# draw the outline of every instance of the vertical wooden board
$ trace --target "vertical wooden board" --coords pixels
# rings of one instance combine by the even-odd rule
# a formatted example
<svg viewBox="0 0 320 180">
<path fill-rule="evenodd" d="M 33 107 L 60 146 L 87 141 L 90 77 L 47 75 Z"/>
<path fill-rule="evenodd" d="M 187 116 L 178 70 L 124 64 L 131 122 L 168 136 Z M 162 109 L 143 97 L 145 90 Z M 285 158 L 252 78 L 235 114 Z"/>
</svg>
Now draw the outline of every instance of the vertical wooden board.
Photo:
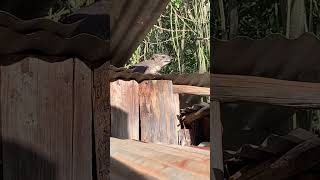
<svg viewBox="0 0 320 180">
<path fill-rule="evenodd" d="M 50 63 L 40 60 L 32 58 L 27 58 L 20 62 L 10 65 L 1 67 L 1 114 L 3 145 L 4 179 L 29 179 L 38 180 L 43 179 L 54 180 L 59 179 L 64 180 L 68 180 L 72 179 L 72 128 L 73 119 L 72 92 L 73 69 L 72 60 L 56 63 Z"/>
<path fill-rule="evenodd" d="M 147 81 L 143 81 L 139 86 L 139 94 L 141 130 L 141 140 L 145 142 L 158 142 L 170 144 L 178 144 L 177 135 L 177 130 L 176 125 L 177 119 L 176 114 L 176 110 L 173 93 L 172 82 L 165 80 L 151 80 Z"/>
<path fill-rule="evenodd" d="M 137 82 L 133 80 L 129 81 L 118 80 L 110 83 L 110 94 L 111 116 L 111 136 L 117 138 L 130 139 L 139 140 L 139 96 L 138 98 L 139 92 L 139 86 Z"/>
<path fill-rule="evenodd" d="M 174 93 L 173 96 L 174 102 L 175 112 L 175 116 L 178 117 L 179 114 L 180 116 L 180 100 L 179 95 L 178 93 Z M 178 127 L 178 124 L 180 124 L 179 120 L 180 119 L 176 118 L 176 123 L 175 125 L 176 129 L 176 133 L 177 141 L 179 141 L 179 131 L 181 128 L 181 126 Z M 177 142 L 178 144 L 180 143 L 178 142 Z"/>
<path fill-rule="evenodd" d="M 210 141 L 211 145 L 210 150 L 210 157 L 211 155 L 210 162 L 211 170 L 210 175 L 210 179 L 215 180 L 222 180 L 223 178 L 223 157 L 222 136 L 222 129 L 220 111 L 220 103 L 217 101 L 211 101 L 210 104 L 210 121 L 211 119 L 210 126 Z"/>
<path fill-rule="evenodd" d="M 110 126 L 111 113 L 110 106 L 110 91 L 109 70 L 110 62 L 107 62 L 94 70 L 94 77 L 93 81 L 94 87 L 93 118 L 94 126 L 95 151 L 96 170 L 97 180 L 108 180 L 110 172 L 109 168 L 110 164 L 110 135 L 111 131 Z"/>
<path fill-rule="evenodd" d="M 92 101 L 92 86 L 93 88 L 92 79 L 92 70 L 85 64 L 81 61 L 75 58 L 74 67 L 74 114 L 73 137 L 73 180 L 92 180 L 92 117 L 92 107 L 91 109 Z"/>
</svg>

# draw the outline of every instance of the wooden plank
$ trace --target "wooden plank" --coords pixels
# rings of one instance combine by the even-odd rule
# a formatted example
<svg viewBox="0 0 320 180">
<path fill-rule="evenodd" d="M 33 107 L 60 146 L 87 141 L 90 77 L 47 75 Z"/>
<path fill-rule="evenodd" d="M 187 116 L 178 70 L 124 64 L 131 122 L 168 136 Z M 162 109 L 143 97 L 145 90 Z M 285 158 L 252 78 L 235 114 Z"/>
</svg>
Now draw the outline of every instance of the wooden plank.
<svg viewBox="0 0 320 180">
<path fill-rule="evenodd" d="M 319 155 L 320 151 L 320 138 L 313 138 L 302 143 L 298 145 L 289 151 L 269 166 L 268 166 L 260 173 L 250 179 L 254 180 L 258 180 L 281 179 L 285 179 L 289 178 L 306 170 L 314 166 L 320 162 L 320 158 L 314 158 Z"/>
<path fill-rule="evenodd" d="M 111 116 L 111 136 L 117 138 L 130 139 L 139 140 L 139 96 L 138 98 L 139 90 L 139 86 L 137 82 L 133 80 L 129 81 L 118 80 L 110 83 L 110 94 Z"/>
<path fill-rule="evenodd" d="M 179 94 L 177 93 L 173 93 L 174 105 L 175 109 L 175 113 L 176 115 L 180 115 L 180 101 Z M 181 123 L 180 122 L 178 118 L 176 118 L 176 125 L 175 123 L 176 130 L 177 144 L 178 142 L 179 130 L 182 129 L 180 128 L 182 127 L 177 125 Z"/>
<path fill-rule="evenodd" d="M 81 60 L 75 59 L 74 64 L 74 113 L 73 136 L 73 180 L 92 180 L 92 108 L 90 107 L 92 102 L 92 72 L 90 68 L 85 65 Z"/>
<path fill-rule="evenodd" d="M 173 85 L 173 91 L 174 93 L 183 94 L 191 94 L 196 95 L 209 96 L 210 94 L 210 88 L 205 87 L 201 87 L 185 85 Z"/>
<path fill-rule="evenodd" d="M 94 128 L 95 150 L 96 172 L 97 180 L 108 180 L 110 171 L 109 169 L 110 163 L 110 121 L 111 117 L 110 102 L 110 89 L 109 74 L 109 70 L 110 62 L 106 62 L 101 66 L 94 70 L 94 83 L 93 81 L 94 86 L 93 119 Z"/>
<path fill-rule="evenodd" d="M 20 62 L 6 66 L 2 66 L 1 71 L 1 114 L 3 145 L 4 171 L 4 179 L 31 179 L 38 180 L 43 179 L 54 180 L 59 179 L 64 180 L 68 180 L 72 179 L 72 130 L 73 108 L 72 104 L 73 65 L 71 59 L 63 62 L 55 63 L 50 63 L 40 60 L 32 58 L 27 58 Z"/>
<path fill-rule="evenodd" d="M 167 80 L 149 80 L 147 81 L 143 81 L 139 86 L 140 110 L 141 132 L 141 140 L 145 142 L 159 142 L 171 144 L 178 144 L 177 135 L 177 115 L 175 109 L 175 105 L 173 93 L 172 82 Z"/>
<path fill-rule="evenodd" d="M 123 177 L 123 179 L 134 179 L 133 176 L 138 180 L 141 179 L 148 179 L 152 177 L 156 179 L 175 179 L 179 180 L 181 179 L 186 180 L 199 179 L 208 180 L 210 177 L 210 158 L 209 151 L 188 147 L 184 147 L 176 145 L 170 145 L 150 143 L 143 143 L 131 140 L 124 140 L 113 138 L 111 138 L 111 148 L 112 168 L 111 174 L 117 175 Z M 135 177 L 135 174 L 141 177 Z"/>
<path fill-rule="evenodd" d="M 211 170 L 210 174 L 211 174 L 210 179 L 215 180 L 222 180 L 223 178 L 223 156 L 222 135 L 222 129 L 220 113 L 220 103 L 216 101 L 211 101 L 210 104 L 210 120 L 211 118 L 210 127 L 210 141 L 211 145 L 210 150 L 211 159 L 210 157 L 211 166 Z"/>
<path fill-rule="evenodd" d="M 320 83 L 312 83 L 291 81 L 279 80 L 275 79 L 258 77 L 248 76 L 231 75 L 211 74 L 211 79 L 212 85 L 214 90 L 211 95 L 212 99 L 216 99 L 223 102 L 245 101 L 250 102 L 265 103 L 277 105 L 296 107 L 305 108 L 320 108 Z"/>
</svg>

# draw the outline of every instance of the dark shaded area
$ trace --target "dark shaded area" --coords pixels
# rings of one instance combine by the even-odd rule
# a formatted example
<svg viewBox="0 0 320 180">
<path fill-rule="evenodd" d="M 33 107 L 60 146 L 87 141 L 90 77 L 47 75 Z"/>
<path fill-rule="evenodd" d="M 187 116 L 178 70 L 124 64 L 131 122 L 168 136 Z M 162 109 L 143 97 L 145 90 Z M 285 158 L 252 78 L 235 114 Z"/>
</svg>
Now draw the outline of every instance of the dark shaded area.
<svg viewBox="0 0 320 180">
<path fill-rule="evenodd" d="M 271 78 L 294 81 L 315 82 L 320 82 L 320 63 L 319 58 L 320 46 L 319 39 L 314 35 L 310 33 L 305 33 L 295 40 L 287 39 L 283 36 L 279 34 L 274 34 L 259 40 L 254 40 L 247 37 L 238 37 L 232 40 L 226 41 L 214 39 L 213 42 L 214 46 L 213 48 L 214 52 L 213 56 L 214 62 L 210 72 L 218 74 L 245 75 Z M 224 131 L 224 146 L 230 148 L 240 148 L 234 146 L 245 143 L 258 144 L 269 133 L 274 132 L 282 134 L 289 132 L 292 125 L 292 116 L 295 111 L 294 109 L 290 109 L 267 105 L 245 104 L 239 104 L 237 105 L 228 103 L 222 105 L 222 119 Z M 308 123 L 302 126 L 308 126 Z M 242 130 L 243 128 L 248 130 Z"/>
<path fill-rule="evenodd" d="M 114 106 L 111 106 L 111 137 L 113 137 L 121 139 L 128 139 L 129 137 L 129 132 L 128 134 L 129 129 L 128 124 L 128 114 L 122 110 Z"/>
<path fill-rule="evenodd" d="M 78 25 L 78 26 L 73 33 L 73 35 L 76 35 L 81 33 L 85 33 L 94 35 L 102 39 L 106 40 L 110 40 L 110 18 L 109 14 L 111 9 L 111 4 L 109 1 L 105 0 L 101 0 L 87 7 L 82 8 L 68 16 L 64 17 L 62 17 L 59 21 L 66 24 L 74 23 L 75 22 L 80 21 Z M 106 49 L 107 52 L 110 49 Z"/>
<path fill-rule="evenodd" d="M 138 173 L 134 170 L 126 165 L 120 162 L 114 158 L 111 157 L 110 177 L 111 180 L 125 180 L 129 179 L 140 180 L 149 180 L 152 178 L 150 177 L 147 178 L 142 175 Z"/>
<path fill-rule="evenodd" d="M 45 180 L 43 179 L 50 180 L 57 180 L 57 168 L 55 163 L 50 161 L 45 157 L 35 152 L 31 149 L 23 146 L 12 141 L 2 140 L 2 151 L 3 151 L 2 155 L 3 163 L 1 171 L 2 177 L 1 179 L 8 180 L 12 179 L 21 180 Z"/>
<path fill-rule="evenodd" d="M 27 21 L 19 20 L 24 18 L 19 17 L 20 19 L 4 12 L 0 13 L 0 37 L 1 41 L 0 46 L 0 56 L 2 56 L 1 63 L 8 64 L 21 60 L 19 57 L 22 57 L 27 54 L 37 54 L 44 57 L 49 56 L 56 56 L 60 58 L 45 58 L 49 61 L 64 60 L 68 57 L 69 58 L 77 57 L 83 61 L 89 66 L 96 68 L 100 66 L 106 61 L 108 60 L 110 44 L 110 17 L 107 13 L 110 5 L 105 1 L 100 1 L 92 5 L 84 8 L 60 20 L 65 24 L 54 22 L 50 20 L 42 19 L 35 19 Z M 20 55 L 12 59 L 11 55 Z M 15 60 L 14 62 L 10 61 Z"/>
<path fill-rule="evenodd" d="M 1 0 L 0 3 L 0 10 L 9 12 L 10 13 L 24 20 L 29 19 L 35 18 L 42 17 L 47 15 L 49 10 L 58 0 Z"/>
</svg>

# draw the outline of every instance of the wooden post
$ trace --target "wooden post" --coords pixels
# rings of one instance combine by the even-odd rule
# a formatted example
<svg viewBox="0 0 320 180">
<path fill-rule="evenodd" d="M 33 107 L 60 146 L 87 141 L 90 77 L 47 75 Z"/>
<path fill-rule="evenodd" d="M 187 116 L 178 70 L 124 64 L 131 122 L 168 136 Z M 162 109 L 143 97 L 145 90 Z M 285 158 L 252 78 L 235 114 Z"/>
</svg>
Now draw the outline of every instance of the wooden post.
<svg viewBox="0 0 320 180">
<path fill-rule="evenodd" d="M 172 81 L 164 80 L 149 80 L 147 81 L 143 81 L 139 86 L 140 109 L 141 131 L 141 141 L 148 142 L 158 142 L 172 144 L 178 144 L 177 135 L 177 115 L 175 105 L 176 107 L 175 98 L 173 94 L 173 88 Z"/>
<path fill-rule="evenodd" d="M 222 128 L 220 114 L 220 103 L 217 101 L 211 100 L 210 106 L 210 112 L 211 110 L 210 116 L 211 120 L 210 125 L 210 132 L 211 130 L 210 137 L 211 146 L 210 148 L 210 152 L 211 160 L 210 158 L 211 166 L 211 173 L 210 171 L 211 180 L 222 180 L 223 178 L 223 157 L 222 136 Z"/>
<path fill-rule="evenodd" d="M 94 70 L 94 98 L 94 104 L 93 115 L 94 119 L 93 121 L 95 145 L 95 154 L 96 168 L 97 180 L 109 180 L 110 153 L 110 104 L 109 99 L 110 101 L 110 91 L 109 72 L 109 68 L 110 62 L 106 62 L 105 64 Z"/>
</svg>

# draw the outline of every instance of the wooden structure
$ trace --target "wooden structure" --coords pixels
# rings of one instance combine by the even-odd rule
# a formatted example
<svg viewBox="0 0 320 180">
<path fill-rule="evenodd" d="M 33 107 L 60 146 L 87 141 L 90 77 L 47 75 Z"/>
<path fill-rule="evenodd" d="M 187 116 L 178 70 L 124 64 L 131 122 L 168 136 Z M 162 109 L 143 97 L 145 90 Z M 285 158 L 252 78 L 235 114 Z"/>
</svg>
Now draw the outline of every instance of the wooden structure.
<svg viewBox="0 0 320 180">
<path fill-rule="evenodd" d="M 246 102 L 263 103 L 300 108 L 320 108 L 320 95 L 318 91 L 320 88 L 320 84 L 316 83 L 299 82 L 280 80 L 268 78 L 233 75 L 226 75 L 212 74 L 211 78 L 212 84 L 212 92 L 211 96 L 213 101 L 211 110 L 212 126 L 213 126 L 211 130 L 213 140 L 211 140 L 212 146 L 211 150 L 212 156 L 212 172 L 216 171 L 223 172 L 222 149 L 221 143 L 222 143 L 221 123 L 220 114 L 220 102 Z M 221 179 L 223 174 L 212 173 L 212 179 Z"/>
<path fill-rule="evenodd" d="M 179 179 L 190 180 L 195 179 L 204 180 L 208 180 L 210 175 L 210 151 L 201 149 L 172 145 L 148 143 L 143 143 L 131 140 L 121 140 L 113 137 L 110 139 L 111 143 L 110 151 L 111 157 L 111 170 L 110 175 L 111 179 L 119 180 L 136 179 L 150 180 L 161 179 Z"/>
<path fill-rule="evenodd" d="M 82 17 L 89 17 L 80 24 L 71 21 L 67 24 L 58 23 L 45 19 L 36 19 L 23 21 L 5 12 L 0 12 L 0 40 L 0 85 L 1 103 L 0 108 L 1 114 L 0 118 L 1 130 L 1 179 L 8 180 L 14 179 L 53 180 L 104 180 L 109 179 L 109 167 L 110 157 L 109 153 L 110 121 L 109 88 L 108 78 L 109 64 L 107 60 L 109 43 L 108 39 L 101 39 L 93 32 L 82 29 L 93 21 L 90 15 L 82 13 Z M 101 22 L 95 21 L 98 26 L 109 27 L 105 23 L 109 16 L 104 13 L 98 15 Z"/>
<path fill-rule="evenodd" d="M 320 175 L 319 171 L 320 163 L 320 158 L 316 158 L 320 149 L 320 138 L 314 134 L 303 129 L 295 129 L 288 134 L 283 136 L 273 134 L 268 136 L 261 145 L 257 146 L 249 144 L 244 145 L 237 151 L 225 151 L 225 155 L 224 155 L 227 172 L 227 178 L 232 180 L 259 179 L 319 179 Z"/>
<path fill-rule="evenodd" d="M 165 80 L 150 80 L 144 81 L 138 84 L 137 82 L 133 80 L 129 81 L 118 80 L 111 83 L 110 87 L 111 101 L 111 111 L 112 137 L 139 140 L 145 142 L 159 142 L 171 144 L 178 144 L 177 135 L 177 125 L 178 123 L 177 116 L 179 112 L 179 106 L 178 95 L 173 93 L 173 86 L 171 81 Z"/>
<path fill-rule="evenodd" d="M 172 80 L 148 80 L 146 79 L 139 82 L 132 78 L 134 80 L 124 80 L 115 78 L 110 86 L 111 101 L 110 99 L 111 107 L 111 120 L 112 128 L 111 132 L 113 137 L 125 139 L 133 139 L 148 142 L 159 142 L 171 144 L 178 144 L 178 134 L 179 128 L 178 126 L 179 122 L 177 117 L 180 113 L 179 102 L 179 94 L 182 93 L 184 94 L 209 95 L 209 88 L 186 85 L 173 85 Z M 138 76 L 142 79 L 143 73 Z"/>
<path fill-rule="evenodd" d="M 257 144 L 269 134 L 279 129 L 284 132 L 289 133 L 292 128 L 292 116 L 296 109 L 300 108 L 304 109 L 319 108 L 319 99 L 320 95 L 317 91 L 320 81 L 318 74 L 320 65 L 318 60 L 319 58 L 319 40 L 314 34 L 306 33 L 294 40 L 290 40 L 279 34 L 273 34 L 263 39 L 255 40 L 245 37 L 239 37 L 229 41 L 217 40 L 215 38 L 214 55 L 215 62 L 211 70 L 211 107 L 211 155 L 212 179 L 222 179 L 223 174 L 222 139 L 221 117 L 223 117 L 223 132 L 224 147 L 230 148 L 232 143 L 238 143 L 237 146 L 246 143 L 253 144 Z M 251 123 L 251 130 L 250 138 L 244 138 L 247 136 L 239 133 L 247 130 L 240 129 Z M 269 129 L 261 134 L 264 128 Z M 293 162 L 287 161 L 283 162 L 290 164 Z M 261 108 L 256 106 L 258 105 L 264 106 Z"/>
</svg>

